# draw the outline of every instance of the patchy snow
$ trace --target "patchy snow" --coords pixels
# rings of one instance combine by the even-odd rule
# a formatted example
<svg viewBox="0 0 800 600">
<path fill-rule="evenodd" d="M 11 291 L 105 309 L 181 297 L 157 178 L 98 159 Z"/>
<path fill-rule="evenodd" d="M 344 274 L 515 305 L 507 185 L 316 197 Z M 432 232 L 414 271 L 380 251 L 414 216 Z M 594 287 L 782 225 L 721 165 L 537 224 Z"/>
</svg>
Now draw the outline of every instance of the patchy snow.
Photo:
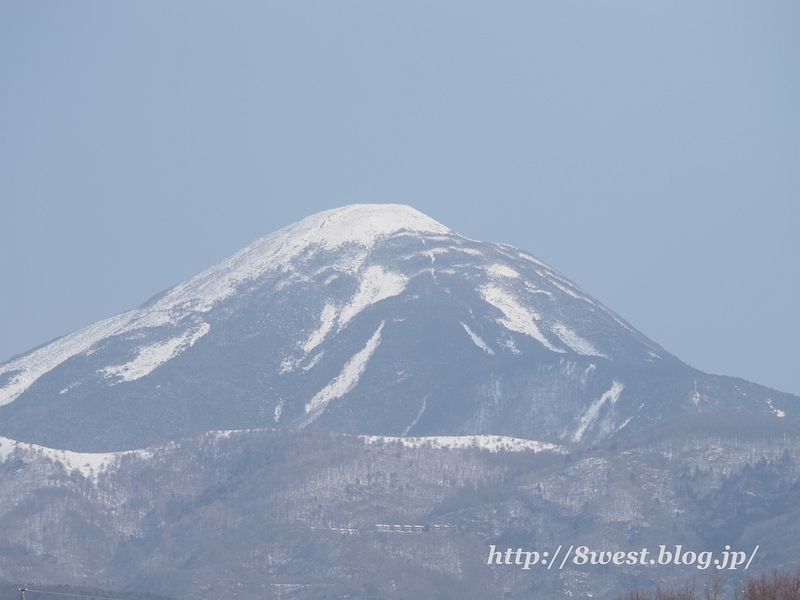
<svg viewBox="0 0 800 600">
<path fill-rule="evenodd" d="M 61 464 L 68 472 L 79 471 L 82 476 L 95 482 L 100 474 L 118 465 L 120 457 L 128 455 L 132 455 L 144 458 L 150 458 L 153 454 L 146 450 L 136 450 L 120 452 L 96 453 L 83 453 L 54 449 L 34 444 L 16 441 L 5 437 L 0 437 L 0 460 L 4 461 L 14 453 L 20 453 L 23 460 L 27 462 L 43 458 Z"/>
<path fill-rule="evenodd" d="M 325 353 L 323 350 L 316 355 L 312 358 L 310 362 L 302 367 L 303 371 L 307 371 L 314 367 L 319 361 Z"/>
<path fill-rule="evenodd" d="M 576 299 L 580 300 L 585 301 L 591 304 L 595 303 L 589 298 L 578 293 L 574 291 L 568 287 L 559 283 L 553 278 L 551 277 L 549 282 L 563 292 Z"/>
<path fill-rule="evenodd" d="M 524 252 L 518 252 L 518 256 L 531 262 L 535 264 L 549 269 L 550 267 L 538 259 L 531 255 Z"/>
<path fill-rule="evenodd" d="M 202 321 L 195 327 L 184 332 L 179 336 L 160 342 L 139 348 L 136 359 L 122 365 L 109 366 L 99 371 L 106 377 L 118 377 L 122 381 L 127 382 L 135 380 L 147 375 L 160 366 L 190 347 L 210 330 L 210 325 Z"/>
<path fill-rule="evenodd" d="M 342 328 L 360 312 L 369 306 L 387 298 L 398 295 L 405 289 L 407 279 L 401 274 L 385 271 L 379 266 L 375 265 L 367 268 L 362 274 L 359 289 L 348 304 L 341 311 L 339 318 L 339 329 Z"/>
<path fill-rule="evenodd" d="M 385 321 L 379 327 L 362 350 L 355 354 L 345 365 L 341 373 L 312 398 L 305 408 L 306 417 L 300 427 L 308 425 L 321 415 L 330 401 L 343 396 L 355 388 L 366 367 L 368 361 L 380 343 L 381 334 Z"/>
<path fill-rule="evenodd" d="M 124 314 L 101 321 L 57 340 L 30 353 L 0 366 L 0 374 L 11 372 L 16 372 L 0 389 L 0 407 L 13 401 L 36 381 L 39 377 L 48 372 L 69 358 L 87 350 L 94 344 L 102 339 L 123 331 L 131 320 L 131 313 Z"/>
<path fill-rule="evenodd" d="M 416 425 L 424 412 L 426 408 L 426 403 L 427 397 L 423 401 L 422 406 L 419 412 L 416 417 L 409 426 L 405 429 L 401 435 L 404 438 L 410 430 Z"/>
<path fill-rule="evenodd" d="M 699 407 L 699 404 L 702 398 L 701 395 L 697 389 L 697 382 L 695 379 L 694 384 L 694 388 L 691 399 L 696 407 Z"/>
<path fill-rule="evenodd" d="M 284 405 L 284 401 L 282 398 L 279 403 L 276 406 L 274 412 L 274 421 L 277 423 L 281 417 L 282 409 Z"/>
<path fill-rule="evenodd" d="M 544 294 L 548 296 L 551 300 L 554 296 L 552 292 L 542 289 L 531 283 L 527 281 L 524 281 L 524 285 L 529 292 L 533 294 Z"/>
<path fill-rule="evenodd" d="M 518 272 L 505 265 L 501 264 L 493 264 L 486 267 L 485 268 L 486 271 L 490 276 L 495 277 L 516 278 L 520 277 Z"/>
<path fill-rule="evenodd" d="M 606 355 L 598 351 L 591 343 L 580 336 L 560 322 L 551 327 L 552 330 L 564 344 L 579 354 L 589 356 L 595 356 L 608 358 Z"/>
<path fill-rule="evenodd" d="M 374 265 L 364 270 L 360 277 L 359 288 L 347 304 L 339 312 L 333 303 L 326 303 L 320 316 L 320 325 L 300 346 L 303 351 L 303 356 L 299 358 L 290 357 L 283 360 L 279 370 L 280 374 L 293 371 L 316 348 L 321 344 L 334 327 L 338 319 L 338 329 L 340 330 L 357 315 L 367 307 L 380 301 L 400 294 L 406 288 L 407 278 L 401 274 L 385 271 L 380 266 Z M 321 354 L 315 357 L 303 370 L 308 370 L 313 367 L 320 358 Z"/>
<path fill-rule="evenodd" d="M 556 280 L 561 282 L 581 295 L 574 297 L 583 299 L 592 302 L 592 301 L 581 288 L 567 278 L 562 274 L 551 267 L 543 264 L 546 271 L 546 276 L 551 282 L 555 283 Z"/>
<path fill-rule="evenodd" d="M 354 246 L 349 272 L 356 272 L 367 251 L 371 250 L 378 241 L 403 232 L 433 234 L 455 234 L 450 229 L 409 206 L 390 204 L 361 205 L 357 204 L 318 213 L 258 240 L 230 257 L 185 283 L 175 287 L 163 300 L 171 303 L 188 302 L 197 310 L 208 310 L 215 304 L 233 294 L 241 284 L 255 279 L 268 272 L 283 272 L 291 268 L 290 262 L 302 254 L 307 255 L 322 250 L 332 251 L 345 246 Z"/>
<path fill-rule="evenodd" d="M 334 305 L 330 304 L 326 304 L 320 316 L 320 327 L 312 333 L 307 340 L 301 347 L 306 355 L 308 354 L 321 343 L 329 332 L 333 328 L 336 316 L 336 309 Z"/>
<path fill-rule="evenodd" d="M 484 300 L 497 308 L 505 315 L 504 319 L 497 320 L 500 324 L 504 325 L 507 329 L 528 335 L 541 343 L 548 349 L 554 352 L 565 353 L 565 350 L 553 346 L 540 331 L 535 321 L 539 319 L 539 315 L 518 303 L 515 298 L 501 288 L 491 285 L 484 285 L 479 291 Z"/>
<path fill-rule="evenodd" d="M 615 431 L 615 433 L 618 432 L 626 426 L 633 418 L 633 416 L 627 418 Z"/>
<path fill-rule="evenodd" d="M 423 256 L 428 258 L 431 260 L 431 264 L 435 263 L 436 255 L 449 253 L 457 248 L 437 246 L 438 247 L 432 247 L 418 252 L 414 252 L 400 256 L 398 260 L 406 261 L 410 261 Z"/>
<path fill-rule="evenodd" d="M 785 412 L 779 409 L 777 409 L 773 407 L 771 399 L 767 399 L 766 402 L 775 415 L 779 418 L 784 418 L 786 414 Z"/>
<path fill-rule="evenodd" d="M 133 310 L 98 322 L 61 338 L 34 351 L 0 366 L 0 375 L 9 372 L 17 372 L 0 389 L 0 406 L 10 403 L 26 390 L 40 377 L 73 356 L 84 353 L 89 356 L 95 351 L 92 347 L 98 342 L 111 336 L 120 335 L 139 329 L 154 328 L 170 325 L 180 327 L 186 322 L 186 314 L 173 311 L 171 307 L 167 310 L 148 307 Z M 188 327 L 190 331 L 197 331 L 196 321 L 190 318 Z M 200 327 L 209 327 L 204 322 Z"/>
<path fill-rule="evenodd" d="M 461 322 L 462 326 L 475 344 L 477 346 L 482 350 L 490 355 L 494 355 L 496 353 L 484 342 L 485 341 L 472 331 L 465 323 Z"/>
<path fill-rule="evenodd" d="M 357 272 L 367 254 L 379 241 L 398 234 L 423 234 L 458 235 L 448 228 L 409 206 L 394 204 L 357 204 L 318 213 L 260 239 L 189 280 L 171 288 L 146 306 L 103 320 L 64 337 L 0 367 L 0 374 L 16 372 L 0 389 L 0 406 L 11 403 L 40 377 L 71 357 L 90 351 L 92 346 L 103 339 L 138 329 L 178 324 L 188 316 L 209 311 L 217 304 L 234 294 L 241 286 L 268 273 L 290 272 L 293 268 L 291 262 L 302 255 L 308 257 L 321 250 L 333 250 L 346 246 L 354 248 L 338 266 L 342 271 Z M 398 283 L 396 279 L 387 283 L 389 289 Z"/>
<path fill-rule="evenodd" d="M 598 302 L 595 301 L 576 285 L 565 278 L 554 273 L 548 268 L 547 276 L 551 284 L 565 293 L 574 298 L 588 303 L 603 311 L 607 314 L 616 322 L 630 332 L 635 334 L 639 333 L 625 322 L 611 310 Z M 539 271 L 536 272 L 544 277 L 545 275 Z M 660 356 L 653 354 L 654 358 L 660 358 Z M 561 285 L 559 281 L 566 285 Z"/>
<path fill-rule="evenodd" d="M 502 451 L 512 452 L 529 451 L 537 452 L 548 451 L 565 455 L 568 451 L 562 446 L 551 443 L 505 436 L 487 435 L 408 437 L 375 436 L 363 435 L 359 437 L 367 444 L 400 442 L 404 447 L 412 448 L 429 447 L 436 449 L 468 449 L 473 448 L 487 450 L 494 453 Z"/>
<path fill-rule="evenodd" d="M 435 247 L 427 250 L 422 253 L 427 256 L 431 259 L 431 264 L 435 263 L 436 254 L 445 254 L 450 252 L 452 248 L 446 247 Z"/>
<path fill-rule="evenodd" d="M 472 255 L 477 256 L 482 256 L 483 254 L 480 250 L 472 248 L 464 247 L 454 247 L 453 250 L 455 250 Z"/>
<path fill-rule="evenodd" d="M 591 404 L 580 420 L 580 424 L 573 437 L 573 442 L 579 442 L 587 429 L 591 425 L 595 422 L 603 405 L 608 401 L 613 405 L 618 399 L 620 394 L 624 388 L 624 384 L 616 380 L 613 380 L 612 387 L 597 400 Z"/>
<path fill-rule="evenodd" d="M 509 335 L 498 341 L 501 345 L 509 350 L 515 355 L 520 355 L 521 351 L 517 348 L 514 339 Z"/>
</svg>

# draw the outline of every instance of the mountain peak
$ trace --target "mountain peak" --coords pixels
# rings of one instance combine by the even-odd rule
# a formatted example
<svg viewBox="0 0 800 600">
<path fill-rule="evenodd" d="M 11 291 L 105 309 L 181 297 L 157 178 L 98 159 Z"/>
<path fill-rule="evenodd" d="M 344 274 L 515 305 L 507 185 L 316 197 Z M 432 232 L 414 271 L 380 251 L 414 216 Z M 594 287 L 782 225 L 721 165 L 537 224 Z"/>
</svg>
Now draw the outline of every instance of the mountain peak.
<svg viewBox="0 0 800 600">
<path fill-rule="evenodd" d="M 0 436 L 73 450 L 116 450 L 191 431 L 263 427 L 314 428 L 373 435 L 502 435 L 531 439 L 546 437 L 589 443 L 642 429 L 675 414 L 715 409 L 792 416 L 796 408 L 780 397 L 749 389 L 740 394 L 681 363 L 558 272 L 527 253 L 510 246 L 469 240 L 409 206 L 390 204 L 349 205 L 313 215 L 258 240 L 190 280 L 177 285 L 138 308 L 88 326 L 0 366 Z"/>
<path fill-rule="evenodd" d="M 456 235 L 453 231 L 410 206 L 398 204 L 353 204 L 315 214 L 259 239 L 196 276 L 161 293 L 141 307 L 98 322 L 0 366 L 0 406 L 10 403 L 26 390 L 42 375 L 74 356 L 89 351 L 93 345 L 110 336 L 120 336 L 142 328 L 174 326 L 180 322 L 192 322 L 187 334 L 178 345 L 182 351 L 208 332 L 208 324 L 196 319 L 198 313 L 207 313 L 242 287 L 269 273 L 285 273 L 294 269 L 293 260 L 322 250 L 332 251 L 348 245 L 358 246 L 358 252 L 346 254 L 338 266 L 346 271 L 357 272 L 366 256 L 379 241 L 398 233 Z M 164 347 L 161 360 L 147 361 L 148 366 L 136 373 L 150 372 L 150 368 L 179 353 Z"/>
<path fill-rule="evenodd" d="M 353 204 L 342 207 L 317 213 L 279 231 L 275 235 L 285 232 L 301 238 L 305 244 L 317 244 L 331 250 L 347 243 L 353 243 L 368 247 L 374 245 L 376 241 L 402 231 L 430 234 L 453 234 L 452 230 L 410 206 L 399 204 Z"/>
<path fill-rule="evenodd" d="M 332 251 L 350 244 L 358 246 L 361 250 L 352 260 L 352 270 L 357 270 L 366 253 L 379 241 L 398 233 L 456 235 L 453 231 L 412 207 L 398 204 L 354 204 L 317 213 L 255 241 L 240 251 L 184 283 L 172 288 L 160 302 L 166 309 L 182 303 L 204 313 L 220 301 L 228 297 L 244 282 L 254 280 L 266 273 L 290 270 L 292 261 L 303 254 L 320 250 Z M 346 271 L 348 265 L 341 265 Z"/>
</svg>

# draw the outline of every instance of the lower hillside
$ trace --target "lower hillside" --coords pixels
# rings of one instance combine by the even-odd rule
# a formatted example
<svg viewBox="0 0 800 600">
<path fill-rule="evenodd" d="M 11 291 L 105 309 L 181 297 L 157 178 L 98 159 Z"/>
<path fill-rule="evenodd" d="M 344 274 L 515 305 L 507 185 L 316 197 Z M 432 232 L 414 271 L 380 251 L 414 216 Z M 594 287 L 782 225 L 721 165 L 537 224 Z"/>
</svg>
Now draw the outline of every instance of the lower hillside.
<svg viewBox="0 0 800 600">
<path fill-rule="evenodd" d="M 21 584 L 0 583 L 0 600 L 21 600 L 23 589 L 25 600 L 71 600 L 82 599 L 89 600 L 93 599 L 98 600 L 175 600 L 174 598 L 141 592 L 121 592 L 82 586 L 48 585 L 34 587 Z"/>
<path fill-rule="evenodd" d="M 179 599 L 248 598 L 402 598 L 415 599 L 617 597 L 626 590 L 676 584 L 694 576 L 705 579 L 724 558 L 726 586 L 769 568 L 793 568 L 800 553 L 800 468 L 797 426 L 788 419 L 717 417 L 712 420 L 677 420 L 638 438 L 602 448 L 485 436 L 438 438 L 382 438 L 307 431 L 261 430 L 203 433 L 142 450 L 92 455 L 58 451 L 3 439 L 0 449 L 0 578 L 10 582 L 29 582 L 31 588 L 59 584 L 161 594 Z"/>
</svg>

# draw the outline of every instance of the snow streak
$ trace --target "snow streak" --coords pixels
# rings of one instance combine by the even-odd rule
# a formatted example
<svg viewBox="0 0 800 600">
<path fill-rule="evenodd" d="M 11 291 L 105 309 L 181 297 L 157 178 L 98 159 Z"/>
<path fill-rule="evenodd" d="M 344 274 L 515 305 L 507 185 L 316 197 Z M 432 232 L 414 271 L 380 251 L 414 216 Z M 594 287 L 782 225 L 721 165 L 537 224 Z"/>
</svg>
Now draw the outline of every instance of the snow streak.
<svg viewBox="0 0 800 600">
<path fill-rule="evenodd" d="M 319 417 L 325 409 L 330 401 L 343 396 L 355 388 L 366 367 L 368 361 L 380 343 L 381 332 L 384 326 L 384 321 L 379 327 L 362 350 L 357 353 L 347 362 L 339 375 L 315 395 L 305 407 L 306 418 L 302 422 L 301 427 L 308 425 Z"/>
<path fill-rule="evenodd" d="M 623 390 L 625 385 L 615 379 L 612 383 L 612 387 L 597 400 L 592 403 L 580 420 L 580 424 L 573 437 L 573 442 L 579 442 L 587 429 L 596 421 L 600 410 L 606 401 L 610 401 L 612 405 L 616 403 L 622 390 Z"/>
<path fill-rule="evenodd" d="M 262 238 L 189 280 L 174 286 L 148 305 L 96 323 L 64 337 L 33 352 L 0 366 L 0 374 L 13 373 L 0 389 L 0 406 L 12 402 L 23 393 L 40 377 L 68 359 L 84 352 L 103 339 L 138 329 L 165 326 L 178 326 L 188 318 L 209 311 L 220 302 L 233 295 L 242 286 L 266 274 L 292 271 L 292 259 L 324 250 L 331 251 L 345 246 L 353 248 L 338 266 L 343 270 L 356 274 L 370 250 L 381 240 L 404 233 L 453 235 L 450 229 L 411 207 L 397 204 L 356 204 L 319 213 Z M 366 289 L 365 295 L 354 299 L 362 307 L 393 294 L 400 285 L 399 279 L 389 277 L 372 297 Z M 359 311 L 354 304 L 344 316 L 343 325 Z M 151 349 L 144 354 L 167 354 L 167 347 Z M 374 277 L 378 273 L 367 271 L 367 277 Z M 140 369 L 136 364 L 130 369 Z"/>
<path fill-rule="evenodd" d="M 485 341 L 472 331 L 465 323 L 461 322 L 462 326 L 475 344 L 481 349 L 485 352 L 493 356 L 496 353 L 484 342 Z"/>
<path fill-rule="evenodd" d="M 591 343 L 580 336 L 575 332 L 567 327 L 562 323 L 558 323 L 550 328 L 559 338 L 564 344 L 579 354 L 590 356 L 608 357 L 597 350 Z"/>
<path fill-rule="evenodd" d="M 196 327 L 187 331 L 176 337 L 168 340 L 139 348 L 136 359 L 122 365 L 105 367 L 99 371 L 106 377 L 119 377 L 121 381 L 129 382 L 144 377 L 160 366 L 190 347 L 210 330 L 210 325 L 203 322 Z"/>
<path fill-rule="evenodd" d="M 365 270 L 361 278 L 359 289 L 351 300 L 349 304 L 342 309 L 339 319 L 339 329 L 343 328 L 346 324 L 365 308 L 382 300 L 400 294 L 405 288 L 407 280 L 402 274 L 385 271 L 380 266 L 371 266 Z"/>
<path fill-rule="evenodd" d="M 473 448 L 487 450 L 494 453 L 502 451 L 512 452 L 531 451 L 535 452 L 548 451 L 564 454 L 568 451 L 562 446 L 551 443 L 505 436 L 487 435 L 447 436 L 414 437 L 364 436 L 359 436 L 366 444 L 387 443 L 400 443 L 405 447 L 412 448 L 429 447 L 435 449 L 466 449 Z"/>
<path fill-rule="evenodd" d="M 508 329 L 528 335 L 541 343 L 548 349 L 554 352 L 562 353 L 566 351 L 553 346 L 541 332 L 535 321 L 539 319 L 538 314 L 522 306 L 509 294 L 500 288 L 492 285 L 487 285 L 480 288 L 481 295 L 485 301 L 499 309 L 506 317 L 497 321 Z"/>
</svg>

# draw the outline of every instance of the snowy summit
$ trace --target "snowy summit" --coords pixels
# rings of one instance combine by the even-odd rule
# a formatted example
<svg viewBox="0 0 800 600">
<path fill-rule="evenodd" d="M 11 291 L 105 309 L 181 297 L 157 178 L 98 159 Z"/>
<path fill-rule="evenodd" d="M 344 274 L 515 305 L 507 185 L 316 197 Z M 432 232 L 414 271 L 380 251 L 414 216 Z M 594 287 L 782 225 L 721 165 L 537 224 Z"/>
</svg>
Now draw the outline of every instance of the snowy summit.
<svg viewBox="0 0 800 600">
<path fill-rule="evenodd" d="M 126 450 L 189 431 L 246 429 L 256 427 L 321 428 L 365 435 L 412 437 L 465 435 L 588 442 L 625 435 L 682 412 L 704 412 L 720 406 L 767 415 L 790 415 L 797 410 L 783 396 L 758 389 L 731 391 L 730 384 L 687 367 L 563 275 L 528 252 L 506 245 L 469 240 L 407 205 L 350 205 L 316 214 L 258 240 L 191 279 L 165 291 L 138 308 L 92 325 L 0 365 L 0 435 L 16 440 L 79 451 Z"/>
</svg>

